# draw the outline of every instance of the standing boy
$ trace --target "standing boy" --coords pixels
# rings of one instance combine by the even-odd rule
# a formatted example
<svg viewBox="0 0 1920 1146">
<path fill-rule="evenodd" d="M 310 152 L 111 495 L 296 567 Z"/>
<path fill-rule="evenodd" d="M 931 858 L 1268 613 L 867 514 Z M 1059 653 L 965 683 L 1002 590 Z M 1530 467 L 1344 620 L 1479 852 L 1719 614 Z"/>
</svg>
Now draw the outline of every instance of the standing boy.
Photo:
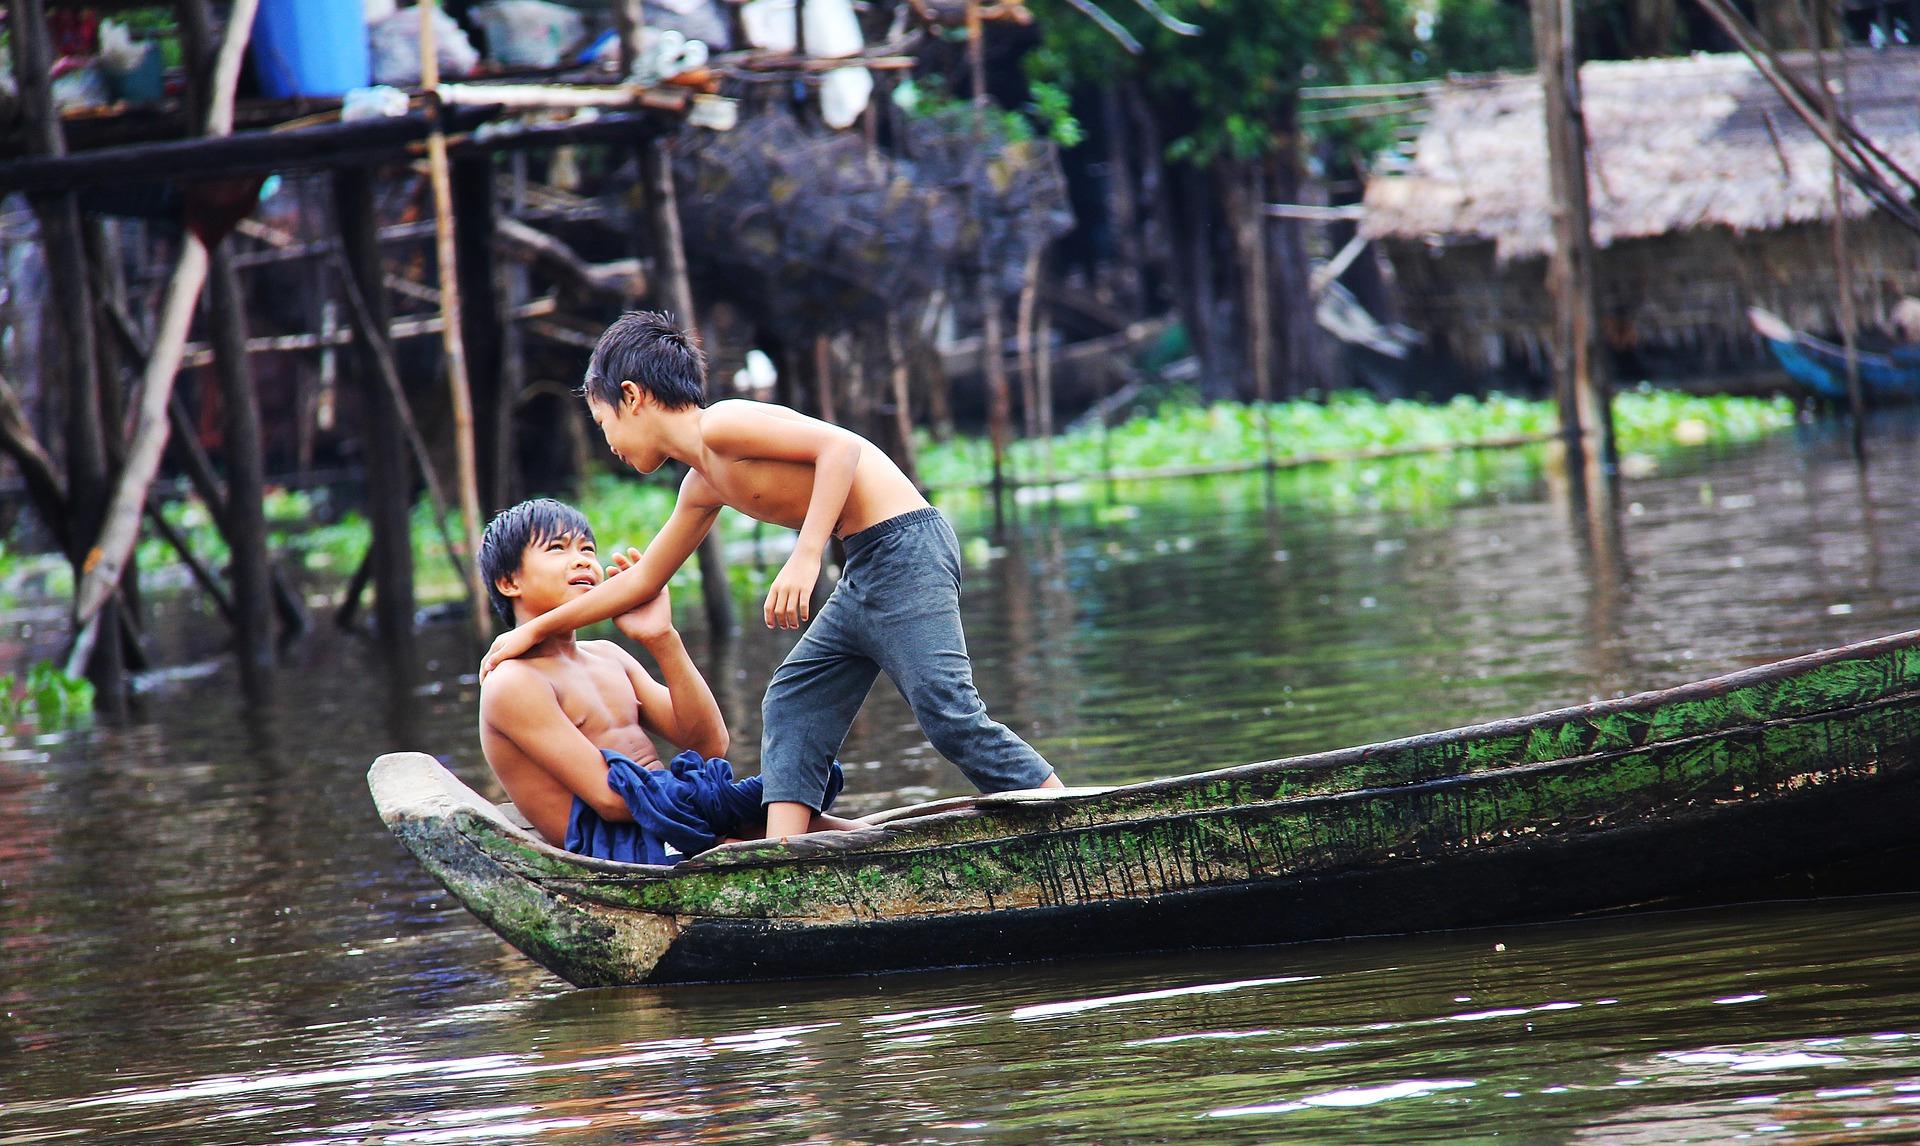
<svg viewBox="0 0 1920 1146">
<path fill-rule="evenodd" d="M 840 582 L 771 681 L 763 706 L 762 772 L 769 839 L 804 833 L 820 805 L 832 761 L 879 672 L 898 685 L 931 743 L 984 792 L 1062 786 L 1050 766 L 1016 734 L 988 717 L 972 679 L 959 616 L 960 550 L 951 528 L 884 452 L 857 434 L 777 405 L 733 400 L 705 407 L 705 357 L 688 336 L 661 313 L 628 313 L 608 327 L 592 354 L 582 390 L 614 454 L 641 473 L 652 473 L 671 458 L 688 466 L 674 510 L 639 560 L 596 588 L 498 637 L 482 665 L 482 675 L 537 646 L 549 636 L 625 613 L 656 596 L 704 538 L 722 506 L 800 532 L 793 552 L 771 587 L 762 613 L 767 626 L 794 629 L 809 619 L 809 604 L 830 535 L 841 539 L 847 556 Z"/>
</svg>

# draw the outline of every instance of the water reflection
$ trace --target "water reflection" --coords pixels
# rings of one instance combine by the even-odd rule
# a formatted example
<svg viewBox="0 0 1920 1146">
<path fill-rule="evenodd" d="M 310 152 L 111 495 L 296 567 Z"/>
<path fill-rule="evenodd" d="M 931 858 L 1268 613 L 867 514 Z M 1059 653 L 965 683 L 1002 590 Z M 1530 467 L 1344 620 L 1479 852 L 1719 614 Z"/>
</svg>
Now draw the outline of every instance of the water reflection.
<svg viewBox="0 0 1920 1146">
<path fill-rule="evenodd" d="M 362 777 L 379 751 L 424 748 L 485 789 L 474 733 L 473 650 L 458 625 L 431 626 L 397 667 L 377 643 L 324 630 L 292 651 L 269 704 L 246 705 L 229 670 L 154 681 L 143 723 L 0 753 L 0 1145 L 64 1133 L 85 1141 L 840 1140 L 1458 1140 L 1497 1125 L 1518 1140 L 1727 1138 L 1777 1125 L 1839 1141 L 1920 1136 L 1920 1059 L 1908 1020 L 1920 1011 L 1913 902 L 1637 919 L 1567 928 L 739 988 L 571 993 L 490 936 L 426 877 L 375 820 Z M 1873 469 L 1861 474 L 1841 437 L 1812 432 L 1744 450 L 1665 457 L 1595 515 L 1540 453 L 1462 460 L 1442 498 L 1371 465 L 1340 475 L 1282 474 L 1079 489 L 1011 505 L 997 534 L 984 507 L 954 506 L 967 554 L 964 607 L 976 670 L 991 707 L 1079 783 L 1108 783 L 1357 743 L 1664 685 L 1910 626 L 1920 598 L 1920 459 L 1912 420 L 1878 424 Z M 893 686 L 880 683 L 847 742 L 848 805 L 859 811 L 962 790 L 960 775 L 930 751 Z M 738 765 L 756 766 L 760 694 L 795 635 L 750 629 L 724 642 L 689 634 L 730 720 Z M 184 662 L 218 653 L 218 627 L 189 600 L 169 600 L 155 622 Z"/>
</svg>

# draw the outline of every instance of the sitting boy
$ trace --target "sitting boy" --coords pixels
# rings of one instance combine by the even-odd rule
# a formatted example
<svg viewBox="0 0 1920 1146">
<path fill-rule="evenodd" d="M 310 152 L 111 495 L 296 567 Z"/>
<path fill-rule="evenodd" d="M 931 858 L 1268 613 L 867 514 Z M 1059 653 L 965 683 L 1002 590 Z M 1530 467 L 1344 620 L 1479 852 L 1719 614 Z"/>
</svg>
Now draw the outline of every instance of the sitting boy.
<svg viewBox="0 0 1920 1146">
<path fill-rule="evenodd" d="M 612 641 L 577 641 L 572 630 L 553 632 L 534 650 L 489 675 L 481 688 L 480 737 L 487 761 L 516 806 L 547 842 L 599 858 L 668 864 L 730 838 L 764 835 L 760 779 L 734 781 L 724 758 L 730 739 L 719 707 L 673 626 L 668 596 L 664 593 L 612 619 L 620 632 L 649 650 L 663 678 L 657 682 L 634 657 Z M 519 625 L 593 589 L 603 578 L 590 525 L 577 508 L 540 498 L 506 509 L 489 522 L 478 557 L 493 606 L 505 622 Z M 688 750 L 663 767 L 649 733 Z M 857 823 L 822 815 L 818 828 L 853 828 Z M 632 549 L 605 569 L 608 576 L 639 558 Z"/>
</svg>

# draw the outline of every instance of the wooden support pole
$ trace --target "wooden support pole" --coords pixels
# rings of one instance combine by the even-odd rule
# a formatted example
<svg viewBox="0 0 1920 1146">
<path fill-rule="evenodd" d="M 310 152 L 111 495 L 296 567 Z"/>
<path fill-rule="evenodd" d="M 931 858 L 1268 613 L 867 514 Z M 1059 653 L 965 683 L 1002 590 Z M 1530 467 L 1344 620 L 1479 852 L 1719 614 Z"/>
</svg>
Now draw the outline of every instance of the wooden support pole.
<svg viewBox="0 0 1920 1146">
<path fill-rule="evenodd" d="M 1248 336 L 1248 362 L 1252 383 L 1252 396 L 1258 405 L 1263 457 L 1270 467 L 1275 455 L 1270 408 L 1274 370 L 1273 317 L 1268 259 L 1269 247 L 1267 189 L 1263 157 L 1255 159 L 1246 170 L 1246 183 L 1237 199 L 1236 239 L 1242 256 L 1245 319 Z"/>
<path fill-rule="evenodd" d="M 75 626 L 83 629 L 109 601 L 137 537 L 148 489 L 156 473 L 169 433 L 167 408 L 192 315 L 209 268 L 208 251 L 200 236 L 190 227 L 182 232 L 180 260 L 169 282 L 154 343 L 143 374 L 134 435 L 124 467 L 104 515 L 99 537 L 85 559 L 85 572 L 76 593 Z M 258 0 L 234 0 L 227 31 L 216 57 L 205 134 L 222 136 L 231 130 L 234 88 Z"/>
<path fill-rule="evenodd" d="M 452 162 L 451 177 L 456 245 L 460 251 L 457 277 L 461 304 L 461 329 L 473 403 L 479 502 L 483 518 L 507 507 L 514 397 L 507 392 L 504 349 L 507 322 L 494 238 L 499 217 L 492 157 L 479 155 Z"/>
<path fill-rule="evenodd" d="M 69 547 L 71 526 L 66 488 L 54 462 L 36 436 L 17 393 L 4 376 L 0 376 L 0 450 L 13 458 L 20 470 L 31 501 L 44 526 L 64 553 Z"/>
<path fill-rule="evenodd" d="M 1054 407 L 1052 377 L 1053 361 L 1052 348 L 1051 303 L 1042 300 L 1036 331 L 1036 385 L 1040 409 L 1040 445 L 1043 476 L 1051 481 L 1055 473 L 1053 450 L 1054 424 Z"/>
<path fill-rule="evenodd" d="M 246 347 L 247 333 L 244 296 L 227 242 L 222 242 L 210 252 L 209 317 L 216 347 L 215 376 L 220 393 L 227 478 L 222 526 L 230 549 L 235 644 L 243 682 L 251 688 L 263 685 L 273 666 L 273 606 L 264 501 L 265 483 L 258 409 Z"/>
<path fill-rule="evenodd" d="M 150 494 L 145 510 L 148 522 L 158 536 L 170 546 L 225 619 L 237 628 L 239 624 L 232 602 L 215 575 L 193 551 L 187 541 L 164 516 L 158 503 Z"/>
<path fill-rule="evenodd" d="M 352 280 L 373 317 L 369 331 L 354 343 L 355 368 L 350 372 L 359 379 L 368 515 L 372 535 L 365 577 L 355 577 L 363 585 L 370 579 L 375 590 L 375 626 L 383 641 L 391 642 L 412 640 L 414 602 L 410 519 L 411 487 L 400 411 L 383 383 L 374 344 L 385 341 L 386 301 L 381 287 L 383 269 L 377 234 L 373 171 L 365 168 L 346 168 L 334 174 L 334 198 L 343 253 Z M 357 594 L 349 587 L 348 601 L 357 600 Z"/>
<path fill-rule="evenodd" d="M 437 95 L 439 72 L 434 37 L 434 20 L 438 7 L 436 0 L 422 0 L 420 7 L 421 86 L 428 93 L 430 113 L 435 117 L 428 139 L 428 164 L 436 224 L 436 246 L 441 295 L 443 348 L 452 410 L 457 473 L 456 480 L 464 552 L 476 552 L 482 531 L 474 409 L 462 332 L 461 303 L 446 137 L 438 118 Z M 475 562 L 465 583 L 477 643 L 485 645 L 493 634 L 487 596 Z"/>
<path fill-rule="evenodd" d="M 1042 252 L 1037 248 L 1029 256 L 1024 268 L 1022 289 L 1018 297 L 1016 316 L 1016 357 L 1020 375 L 1025 433 L 1028 438 L 1036 438 L 1039 433 L 1039 406 L 1037 368 L 1034 353 L 1034 330 L 1040 266 Z"/>
<path fill-rule="evenodd" d="M 992 450 L 993 489 L 997 492 L 1006 487 L 1010 479 L 1006 458 L 1011 436 L 1011 397 L 1005 362 L 1001 307 L 1001 300 L 993 285 L 993 276 L 983 269 L 981 276 L 980 303 L 982 310 L 982 340 L 981 363 L 987 387 L 989 428 Z"/>
<path fill-rule="evenodd" d="M 388 399 L 387 409 L 395 415 L 428 494 L 434 520 L 457 580 L 464 584 L 470 576 L 463 554 L 448 525 L 448 504 L 423 436 L 418 428 L 391 350 L 391 339 L 380 329 L 380 320 L 362 291 L 352 268 L 343 257 L 339 263 L 343 290 L 348 304 L 350 320 L 360 344 L 364 346 Z"/>
<path fill-rule="evenodd" d="M 815 334 L 812 350 L 812 360 L 816 415 L 822 420 L 839 425 L 838 409 L 835 397 L 834 373 L 830 338 L 825 333 Z"/>
<path fill-rule="evenodd" d="M 100 534 L 110 479 L 106 437 L 101 420 L 99 360 L 91 326 L 92 294 L 87 278 L 88 262 L 77 196 L 69 191 L 31 197 L 30 202 L 40 226 L 47 268 L 49 308 L 58 337 L 64 385 L 67 508 L 66 550 L 78 584 L 83 584 L 89 568 L 88 548 Z M 52 49 L 43 0 L 23 0 L 11 6 L 10 39 L 22 113 L 30 150 L 37 156 L 56 160 L 65 155 L 64 135 L 52 100 L 51 79 Z M 105 654 L 96 665 L 91 660 L 93 641 L 76 641 L 75 651 L 88 653 L 68 659 L 75 673 L 89 671 L 101 703 L 117 713 L 124 700 L 124 664 L 119 657 L 122 640 L 117 614 L 106 617 L 92 635 L 106 635 Z M 76 634 L 84 634 L 84 625 L 75 623 Z"/>
<path fill-rule="evenodd" d="M 1835 265 L 1839 324 L 1845 359 L 1845 371 L 1852 426 L 1852 443 L 1857 457 L 1865 458 L 1865 401 L 1856 342 L 1858 323 L 1854 299 L 1849 238 L 1840 164 L 1836 155 L 1828 154 L 1829 186 L 1832 203 L 1831 246 Z M 1816 88 L 1828 136 L 1837 138 L 1839 134 L 1837 100 L 1828 79 L 1825 45 L 1830 37 L 1831 10 L 1822 0 L 1814 0 L 1820 11 L 1818 22 L 1809 22 L 1813 39 L 1818 83 Z"/>
<path fill-rule="evenodd" d="M 656 270 L 663 298 L 684 329 L 696 337 L 698 328 L 671 163 L 664 138 L 652 138 L 639 145 L 639 159 Z M 703 591 L 703 602 L 710 632 L 722 639 L 738 630 L 724 551 L 717 533 L 710 530 L 697 551 Z"/>
<path fill-rule="evenodd" d="M 914 441 L 911 402 L 910 374 L 900 329 L 901 320 L 890 312 L 886 318 L 886 349 L 891 401 L 893 405 L 894 435 L 899 444 L 899 453 L 896 459 L 909 480 L 919 485 L 916 450 Z"/>
<path fill-rule="evenodd" d="M 1548 269 L 1555 314 L 1553 361 L 1563 431 L 1571 455 L 1594 451 L 1610 466 L 1614 450 L 1608 383 L 1598 338 L 1585 131 L 1574 37 L 1572 0 L 1542 0 L 1532 6 L 1535 49 L 1543 91 L 1543 107 L 1553 201 L 1554 247 Z"/>
</svg>

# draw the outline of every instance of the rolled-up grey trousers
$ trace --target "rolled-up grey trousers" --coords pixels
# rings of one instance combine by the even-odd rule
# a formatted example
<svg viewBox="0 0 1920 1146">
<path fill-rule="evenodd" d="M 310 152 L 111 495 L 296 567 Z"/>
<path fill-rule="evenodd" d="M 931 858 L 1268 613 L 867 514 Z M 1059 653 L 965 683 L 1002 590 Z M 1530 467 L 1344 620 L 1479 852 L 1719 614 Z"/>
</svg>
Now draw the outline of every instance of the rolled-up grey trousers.
<svg viewBox="0 0 1920 1146">
<path fill-rule="evenodd" d="M 795 802 L 819 810 L 830 767 L 878 674 L 883 672 L 898 686 L 930 742 L 984 793 L 1038 787 L 1054 773 L 1050 765 L 1018 735 L 989 717 L 974 684 L 960 620 L 960 551 L 954 531 L 936 509 L 926 508 L 888 519 L 843 540 L 846 557 L 840 581 L 772 679 L 764 700 L 761 769 L 764 803 Z"/>
</svg>

